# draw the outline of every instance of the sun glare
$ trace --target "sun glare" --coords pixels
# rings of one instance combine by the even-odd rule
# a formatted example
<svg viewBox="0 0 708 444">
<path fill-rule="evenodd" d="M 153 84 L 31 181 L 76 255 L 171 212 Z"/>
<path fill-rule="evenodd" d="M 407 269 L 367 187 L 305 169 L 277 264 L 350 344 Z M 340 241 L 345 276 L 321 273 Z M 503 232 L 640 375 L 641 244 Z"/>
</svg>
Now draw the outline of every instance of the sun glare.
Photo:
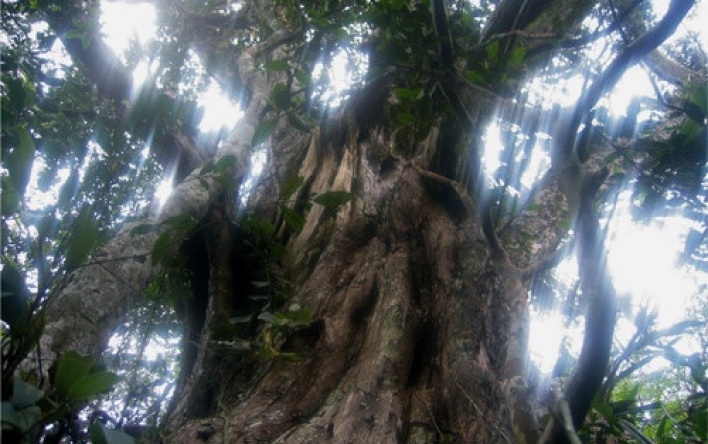
<svg viewBox="0 0 708 444">
<path fill-rule="evenodd" d="M 101 5 L 102 10 L 101 21 L 101 27 L 106 42 L 120 57 L 129 47 L 131 40 L 136 40 L 140 45 L 144 45 L 154 38 L 156 31 L 156 12 L 154 6 L 148 3 L 109 2 L 104 0 Z"/>
<path fill-rule="evenodd" d="M 234 127 L 238 121 L 243 116 L 243 112 L 238 105 L 231 100 L 215 82 L 212 81 L 206 92 L 203 93 L 198 100 L 198 104 L 205 111 L 199 126 L 200 131 L 205 132 L 216 132 L 224 129 L 228 130 Z"/>
</svg>

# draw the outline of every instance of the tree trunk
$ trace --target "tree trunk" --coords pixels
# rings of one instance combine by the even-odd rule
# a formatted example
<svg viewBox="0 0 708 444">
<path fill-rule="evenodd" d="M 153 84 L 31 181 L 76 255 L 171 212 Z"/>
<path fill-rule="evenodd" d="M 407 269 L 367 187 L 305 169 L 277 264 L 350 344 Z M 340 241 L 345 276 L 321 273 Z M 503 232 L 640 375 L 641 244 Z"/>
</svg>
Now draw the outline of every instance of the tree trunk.
<svg viewBox="0 0 708 444">
<path fill-rule="evenodd" d="M 502 384 L 507 377 L 509 343 L 517 333 L 524 354 L 525 330 L 514 331 L 513 308 L 520 284 L 493 260 L 474 214 L 453 181 L 428 170 L 442 139 L 437 127 L 414 150 L 424 154 L 407 160 L 395 154 L 404 151 L 382 127 L 364 131 L 348 112 L 325 131 L 314 130 L 311 135 L 292 134 L 293 129 L 281 128 L 273 137 L 269 154 L 270 164 L 255 193 L 256 215 L 280 223 L 277 240 L 285 246 L 285 257 L 279 269 L 237 267 L 224 259 L 244 241 L 237 236 L 210 243 L 212 308 L 206 315 L 199 355 L 188 384 L 175 403 L 167 424 L 174 430 L 168 440 L 187 443 L 213 435 L 213 441 L 242 442 L 514 442 Z M 307 307 L 312 313 L 311 325 L 278 337 L 280 352 L 297 354 L 294 362 L 277 356 L 263 359 L 203 339 L 214 335 L 214 326 L 248 305 L 249 282 L 275 275 L 270 284 L 286 294 L 287 303 Z M 317 204 L 308 212 L 302 231 L 292 233 L 273 210 L 272 203 L 280 183 L 298 175 L 306 179 L 298 194 L 299 199 L 333 190 L 351 191 L 353 199 L 333 215 Z M 532 257 L 521 257 L 527 246 L 519 244 L 513 260 L 528 261 L 542 257 L 557 246 L 563 231 L 551 222 L 558 217 L 558 192 L 551 190 L 541 194 L 555 209 L 546 227 L 534 227 L 548 242 Z M 522 217 L 506 237 L 529 228 Z"/>
<path fill-rule="evenodd" d="M 240 199 L 199 166 L 178 186 L 162 214 L 149 221 L 160 228 L 138 237 L 130 225 L 71 278 L 57 303 L 49 308 L 42 349 L 49 361 L 66 348 L 97 355 L 124 312 L 156 272 L 148 253 L 172 216 L 188 214 L 200 221 L 200 230 L 173 234 L 173 245 L 186 244 L 189 237 L 195 303 L 186 319 L 182 374 L 167 420 L 167 442 L 537 442 L 539 433 L 527 395 L 528 300 L 523 280 L 559 246 L 574 212 L 566 209 L 565 196 L 576 197 L 583 212 L 578 241 L 586 254 L 588 294 L 611 295 L 601 284 L 606 277 L 592 201 L 595 189 L 584 193 L 573 141 L 580 119 L 615 79 L 610 74 L 590 90 L 555 143 L 553 176 L 544 180 L 535 195 L 535 204 L 510 222 L 498 237 L 478 181 L 480 142 L 469 143 L 469 158 L 454 151 L 460 141 L 478 141 L 495 104 L 502 114 L 514 114 L 508 103 L 477 85 L 453 85 L 454 77 L 439 79 L 450 107 L 420 137 L 400 130 L 386 113 L 392 86 L 373 83 L 351 99 L 346 109 L 303 134 L 281 120 L 269 141 L 267 166 L 245 209 L 247 218 L 237 212 Z M 229 172 L 240 184 L 249 166 L 245 157 L 279 75 L 257 70 L 255 58 L 263 50 L 277 60 L 285 37 L 276 30 L 269 40 L 245 51 L 238 59 L 238 75 L 251 96 L 242 123 L 213 159 L 215 164 L 232 155 L 237 160 Z M 530 9 L 513 21 L 510 11 L 500 8 L 488 37 L 523 27 L 545 33 L 544 22 L 573 27 L 592 2 L 577 1 L 574 8 Z M 335 211 L 312 203 L 313 197 L 333 191 L 344 191 L 352 199 Z M 295 311 L 305 307 L 311 319 L 296 325 L 278 326 L 273 313 Z M 608 324 L 601 342 L 609 348 L 614 306 L 603 304 L 593 322 Z M 284 184 L 297 177 L 304 179 L 293 198 L 284 203 L 279 196 Z M 630 45 L 616 72 L 633 62 L 646 48 Z M 267 310 L 249 298 L 266 287 L 270 301 Z M 286 222 L 295 212 L 305 217 L 301 230 Z M 572 410 L 573 422 L 582 421 L 588 406 Z M 252 5 L 264 18 L 273 15 L 267 5 Z M 251 314 L 243 327 L 233 320 Z M 563 436 L 551 435 L 550 442 L 563 441 Z M 564 434 L 557 424 L 552 433 Z"/>
</svg>

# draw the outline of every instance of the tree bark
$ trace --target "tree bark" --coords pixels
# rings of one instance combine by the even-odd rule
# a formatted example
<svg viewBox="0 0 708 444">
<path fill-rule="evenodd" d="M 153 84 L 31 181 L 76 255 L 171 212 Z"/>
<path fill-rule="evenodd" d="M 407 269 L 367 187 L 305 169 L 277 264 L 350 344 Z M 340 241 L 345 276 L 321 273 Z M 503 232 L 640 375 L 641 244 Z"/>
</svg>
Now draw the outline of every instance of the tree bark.
<svg viewBox="0 0 708 444">
<path fill-rule="evenodd" d="M 168 442 L 537 442 L 540 434 L 528 397 L 527 369 L 528 303 L 524 280 L 557 249 L 568 230 L 559 221 L 573 219 L 580 208 L 579 229 L 587 294 L 605 296 L 586 321 L 599 336 L 588 335 L 582 363 L 604 361 L 614 320 L 611 289 L 604 288 L 606 277 L 592 201 L 595 190 L 581 192 L 583 184 L 572 141 L 584 108 L 574 114 L 558 139 L 553 175 L 536 190 L 534 210 L 528 208 L 498 235 L 481 190 L 455 175 L 467 162 L 479 166 L 480 145 L 471 143 L 472 160 L 454 153 L 452 140 L 480 140 L 484 125 L 496 108 L 511 116 L 519 109 L 480 87 L 454 84 L 443 87 L 450 101 L 465 99 L 448 120 L 439 119 L 421 140 L 402 140 L 384 113 L 365 105 L 388 106 L 390 85 L 377 85 L 352 96 L 349 107 L 305 134 L 280 121 L 267 146 L 269 162 L 246 208 L 250 217 L 273 224 L 276 229 L 269 240 L 285 251 L 278 261 L 248 261 L 243 253 L 254 240 L 237 208 L 240 199 L 211 177 L 205 187 L 201 167 L 194 169 L 176 189 L 162 212 L 145 220 L 159 229 L 137 237 L 132 230 L 145 221 L 127 226 L 86 265 L 72 275 L 57 302 L 49 306 L 41 349 L 45 360 L 53 361 L 62 350 L 72 349 L 97 356 L 122 316 L 156 272 L 148 253 L 171 216 L 189 214 L 204 224 L 199 240 L 207 266 L 203 311 L 196 314 L 194 345 L 183 365 L 179 388 L 166 420 Z M 211 162 L 233 155 L 237 160 L 231 173 L 238 184 L 248 171 L 248 154 L 257 126 L 267 114 L 270 91 L 280 78 L 256 68 L 256 57 L 266 55 L 279 59 L 284 30 L 240 55 L 237 72 L 250 97 L 243 121 Z M 253 320 L 249 349 L 237 346 L 236 336 L 225 338 L 219 329 L 248 310 L 254 282 L 265 280 L 270 289 L 286 302 L 273 308 L 285 311 L 294 303 L 311 311 L 309 325 L 276 331 L 263 322 Z M 515 17 L 502 7 L 484 35 L 486 39 L 522 28 L 540 32 L 565 17 L 564 26 L 574 26 L 589 2 L 573 2 L 579 9 L 544 6 L 564 3 L 545 1 Z M 307 210 L 301 231 L 287 225 L 281 204 L 299 213 L 313 197 L 333 190 L 348 192 L 353 198 L 334 213 L 317 204 Z M 574 428 L 581 424 L 590 402 L 573 382 L 565 397 L 582 402 L 570 405 Z M 279 189 L 289 178 L 304 178 L 293 202 L 278 202 Z M 593 87 L 580 103 L 583 108 L 617 80 L 612 77 Z M 556 421 L 549 429 L 546 442 L 562 441 L 564 431 Z M 268 4 L 260 4 L 252 14 L 274 20 Z M 639 56 L 628 52 L 627 60 L 611 69 L 621 70 Z M 175 247 L 187 240 L 188 232 L 173 237 Z M 123 80 L 116 90 L 105 90 L 113 96 L 126 89 Z M 538 241 L 528 245 L 529 233 Z"/>
</svg>

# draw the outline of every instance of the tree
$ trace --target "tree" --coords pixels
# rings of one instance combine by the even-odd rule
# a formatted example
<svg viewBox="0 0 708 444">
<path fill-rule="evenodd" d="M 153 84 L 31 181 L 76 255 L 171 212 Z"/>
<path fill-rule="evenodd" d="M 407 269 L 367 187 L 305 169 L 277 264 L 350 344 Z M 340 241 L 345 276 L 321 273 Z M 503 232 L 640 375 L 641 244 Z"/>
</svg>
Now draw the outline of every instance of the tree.
<svg viewBox="0 0 708 444">
<path fill-rule="evenodd" d="M 651 22 L 639 2 L 536 1 L 505 0 L 481 7 L 446 1 L 322 2 L 263 1 L 243 2 L 155 2 L 163 23 L 152 56 L 161 66 L 136 98 L 129 69 L 102 41 L 98 3 L 69 1 L 5 2 L 4 31 L 12 49 L 3 78 L 3 230 L 3 286 L 14 283 L 6 299 L 20 307 L 8 321 L 13 340 L 3 345 L 3 393 L 27 389 L 11 376 L 20 372 L 74 407 L 85 399 L 61 384 L 62 370 L 79 361 L 88 378 L 106 380 L 86 390 L 92 395 L 109 387 L 114 378 L 92 369 L 83 355 L 99 360 L 110 336 L 146 294 L 165 296 L 189 286 L 192 296 L 167 298 L 184 330 L 180 378 L 164 423 L 166 441 L 405 442 L 574 442 L 609 367 L 617 304 L 605 262 L 598 203 L 609 199 L 608 184 L 619 183 L 637 165 L 662 186 L 647 188 L 659 195 L 678 188 L 686 201 L 699 190 L 705 162 L 705 99 L 705 82 L 692 95 L 669 105 L 674 114 L 672 136 L 682 135 L 680 155 L 663 157 L 645 147 L 662 133 L 627 146 L 614 146 L 590 134 L 596 105 L 629 67 L 646 58 L 648 64 L 673 67 L 679 81 L 691 86 L 688 69 L 654 51 L 673 32 L 692 7 L 693 1 L 672 1 L 665 16 Z M 527 356 L 529 278 L 551 267 L 570 247 L 577 250 L 586 321 L 582 352 L 544 427 L 538 425 Z M 509 176 L 490 188 L 483 175 L 482 140 L 487 124 L 498 119 L 527 138 L 521 147 L 508 144 L 505 157 L 543 149 L 538 133 L 552 135 L 547 150 L 553 164 L 523 201 L 513 201 L 510 190 L 517 178 L 509 161 Z M 523 85 L 538 69 L 576 70 L 581 49 L 601 37 L 613 42 L 613 57 L 606 67 L 588 74 L 588 86 L 572 108 L 544 110 L 523 100 Z M 235 130 L 218 141 L 198 138 L 193 91 L 182 95 L 190 53 L 196 53 L 211 77 L 239 96 L 244 114 Z M 60 164 L 74 167 L 55 213 L 30 224 L 23 209 L 32 161 L 37 155 L 55 172 Z M 150 149 L 151 169 L 134 183 L 151 190 L 158 170 L 173 173 L 175 188 L 165 205 L 125 216 L 148 197 L 125 192 L 145 143 Z M 326 67 L 340 54 L 347 54 L 357 76 L 339 106 L 316 99 L 327 96 L 318 64 Z M 74 63 L 64 78 L 50 76 L 36 56 L 58 38 Z M 261 179 L 250 189 L 244 186 L 256 150 L 268 155 Z M 37 47 L 23 41 L 37 21 L 48 24 Z M 581 24 L 591 16 L 602 25 L 593 33 Z M 31 224 L 38 228 L 29 245 L 21 235 Z M 91 91 L 81 104 L 69 88 Z M 21 251 L 30 251 L 29 263 L 22 263 Z M 49 409 L 60 417 L 73 410 Z M 81 181 L 80 165 L 89 167 Z"/>
</svg>

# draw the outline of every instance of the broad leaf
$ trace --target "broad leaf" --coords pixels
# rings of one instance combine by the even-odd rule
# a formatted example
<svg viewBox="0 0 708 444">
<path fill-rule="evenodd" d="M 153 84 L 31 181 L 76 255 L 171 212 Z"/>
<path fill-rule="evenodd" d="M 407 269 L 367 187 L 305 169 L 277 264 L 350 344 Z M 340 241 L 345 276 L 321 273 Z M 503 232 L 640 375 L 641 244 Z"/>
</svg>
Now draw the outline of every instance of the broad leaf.
<svg viewBox="0 0 708 444">
<path fill-rule="evenodd" d="M 236 156 L 232 155 L 225 155 L 217 161 L 214 169 L 217 174 L 222 174 L 229 168 L 233 166 L 236 162 Z"/>
<path fill-rule="evenodd" d="M 393 92 L 398 99 L 411 101 L 415 101 L 420 100 L 423 96 L 423 89 L 421 88 L 410 89 L 406 88 L 395 88 Z"/>
<path fill-rule="evenodd" d="M 144 223 L 136 226 L 131 229 L 131 235 L 142 235 L 155 231 L 159 226 L 159 224 L 148 223 Z"/>
<path fill-rule="evenodd" d="M 267 141 L 270 136 L 276 127 L 277 121 L 276 119 L 272 119 L 261 122 L 255 131 L 251 143 L 251 147 L 254 148 Z"/>
<path fill-rule="evenodd" d="M 319 195 L 314 198 L 313 201 L 318 204 L 324 206 L 326 210 L 330 212 L 334 212 L 341 206 L 345 204 L 350 201 L 352 197 L 351 193 L 344 191 L 339 190 L 337 191 L 330 191 Z"/>
<path fill-rule="evenodd" d="M 281 187 L 279 193 L 279 199 L 282 201 L 286 201 L 302 186 L 304 182 L 304 178 L 300 176 L 295 176 L 287 180 Z"/>
<path fill-rule="evenodd" d="M 167 262 L 168 256 L 169 246 L 171 242 L 171 237 L 169 232 L 164 232 L 159 236 L 154 245 L 151 253 L 152 257 L 152 262 L 155 264 L 163 264 Z"/>
<path fill-rule="evenodd" d="M 28 130 L 22 126 L 17 126 L 11 129 L 17 139 L 17 145 L 11 153 L 4 161 L 4 165 L 7 169 L 17 192 L 22 196 L 29 180 L 34 160 L 35 150 L 34 140 Z"/>
<path fill-rule="evenodd" d="M 135 439 L 131 436 L 120 430 L 112 429 L 107 428 L 107 427 L 99 422 L 94 422 L 89 428 L 91 442 L 95 444 L 135 444 Z"/>
<path fill-rule="evenodd" d="M 278 72 L 283 72 L 288 70 L 289 66 L 286 60 L 272 60 L 274 61 L 265 62 L 264 67 L 267 71 Z"/>
<path fill-rule="evenodd" d="M 90 373 L 82 377 L 75 381 L 68 394 L 68 400 L 73 402 L 82 401 L 92 398 L 101 393 L 108 391 L 120 378 L 115 374 L 108 372 L 97 372 L 93 373 Z"/>
<path fill-rule="evenodd" d="M 12 180 L 9 176 L 3 176 L 1 180 L 2 194 L 0 203 L 3 217 L 9 217 L 16 213 L 20 210 L 21 204 L 20 196 L 15 187 Z"/>
<path fill-rule="evenodd" d="M 306 133 L 310 131 L 310 127 L 301 117 L 289 111 L 288 116 L 288 123 L 298 130 Z"/>
<path fill-rule="evenodd" d="M 25 408 L 37 403 L 44 395 L 44 392 L 40 389 L 31 384 L 25 382 L 20 377 L 16 376 L 13 383 L 12 405 L 18 410 Z"/>
<path fill-rule="evenodd" d="M 294 210 L 288 207 L 283 207 L 283 216 L 286 224 L 293 232 L 298 233 L 303 229 L 305 222 L 304 218 Z"/>
<path fill-rule="evenodd" d="M 98 228 L 96 227 L 90 207 L 86 206 L 82 210 L 77 218 L 75 227 L 68 242 L 66 256 L 66 266 L 68 270 L 74 269 L 83 263 L 95 246 L 98 239 Z"/>
<path fill-rule="evenodd" d="M 63 399 L 69 399 L 69 394 L 75 382 L 88 374 L 94 364 L 92 357 L 80 354 L 74 351 L 67 351 L 60 359 L 57 365 L 57 369 L 54 381 L 54 386 L 58 396 Z"/>
</svg>

